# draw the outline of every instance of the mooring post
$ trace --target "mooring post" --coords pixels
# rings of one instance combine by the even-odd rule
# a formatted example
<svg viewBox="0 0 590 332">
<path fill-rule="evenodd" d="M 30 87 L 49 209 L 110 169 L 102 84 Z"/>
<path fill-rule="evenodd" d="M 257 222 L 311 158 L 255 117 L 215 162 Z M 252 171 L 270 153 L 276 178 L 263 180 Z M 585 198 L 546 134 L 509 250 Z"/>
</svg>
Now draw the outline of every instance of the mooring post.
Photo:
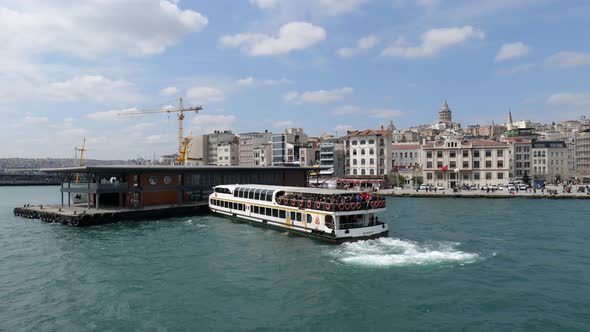
<svg viewBox="0 0 590 332">
<path fill-rule="evenodd" d="M 64 196 L 63 191 L 64 187 L 63 182 L 64 181 L 60 180 L 60 185 L 61 201 L 61 205 L 63 208 L 64 204 Z"/>
</svg>

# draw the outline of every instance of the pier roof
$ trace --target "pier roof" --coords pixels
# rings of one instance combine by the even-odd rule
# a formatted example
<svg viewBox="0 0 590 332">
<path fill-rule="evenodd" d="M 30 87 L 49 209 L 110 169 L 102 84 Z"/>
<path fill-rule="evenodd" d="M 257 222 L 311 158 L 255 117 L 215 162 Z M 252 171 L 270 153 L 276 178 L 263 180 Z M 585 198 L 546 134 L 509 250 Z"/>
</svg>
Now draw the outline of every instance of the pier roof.
<svg viewBox="0 0 590 332">
<path fill-rule="evenodd" d="M 49 168 L 41 169 L 42 172 L 49 173 L 101 173 L 124 172 L 177 172 L 182 173 L 204 171 L 229 171 L 252 170 L 264 171 L 267 170 L 294 170 L 309 171 L 321 169 L 328 169 L 328 167 L 292 167 L 270 166 L 266 167 L 260 166 L 190 166 L 168 165 L 107 165 L 105 166 L 83 166 L 77 167 Z"/>
</svg>

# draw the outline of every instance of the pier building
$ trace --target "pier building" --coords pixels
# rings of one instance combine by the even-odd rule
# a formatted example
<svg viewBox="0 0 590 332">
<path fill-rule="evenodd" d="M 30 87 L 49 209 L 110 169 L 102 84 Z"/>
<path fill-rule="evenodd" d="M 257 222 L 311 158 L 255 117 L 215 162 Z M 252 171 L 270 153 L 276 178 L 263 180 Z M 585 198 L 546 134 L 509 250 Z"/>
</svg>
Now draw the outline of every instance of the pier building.
<svg viewBox="0 0 590 332">
<path fill-rule="evenodd" d="M 227 166 L 223 167 L 203 166 L 147 166 L 126 165 L 122 166 L 88 166 L 64 168 L 42 169 L 43 172 L 56 175 L 61 179 L 61 206 L 69 205 L 75 196 L 81 201 L 85 201 L 87 208 L 93 207 L 99 209 L 103 207 L 126 208 L 139 208 L 162 205 L 180 205 L 205 200 L 215 185 L 248 183 L 272 185 L 305 187 L 308 182 L 309 173 L 318 168 L 304 167 L 237 167 Z"/>
</svg>

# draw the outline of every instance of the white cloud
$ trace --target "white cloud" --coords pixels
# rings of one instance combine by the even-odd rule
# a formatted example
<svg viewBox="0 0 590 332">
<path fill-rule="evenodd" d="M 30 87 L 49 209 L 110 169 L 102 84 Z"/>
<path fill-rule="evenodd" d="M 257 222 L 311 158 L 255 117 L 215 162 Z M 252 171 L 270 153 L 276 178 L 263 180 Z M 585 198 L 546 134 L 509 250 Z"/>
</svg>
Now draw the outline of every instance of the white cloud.
<svg viewBox="0 0 590 332">
<path fill-rule="evenodd" d="M 172 96 L 177 94 L 178 93 L 178 89 L 176 87 L 172 86 L 164 88 L 160 91 L 160 95 L 165 96 Z"/>
<path fill-rule="evenodd" d="M 404 113 L 400 111 L 392 109 L 373 109 L 368 111 L 369 116 L 373 118 L 387 118 L 398 117 L 402 115 Z"/>
<path fill-rule="evenodd" d="M 167 144 L 172 145 L 173 139 L 173 138 L 168 135 L 157 134 L 155 135 L 151 135 L 147 136 L 143 139 L 142 143 L 153 145 Z"/>
<path fill-rule="evenodd" d="M 295 123 L 293 121 L 287 120 L 283 120 L 285 121 L 277 121 L 273 123 L 273 126 L 276 127 L 290 127 L 294 126 Z"/>
<path fill-rule="evenodd" d="M 344 105 L 346 106 L 339 107 L 332 110 L 331 113 L 334 115 L 343 115 L 357 113 L 361 111 L 360 107 L 349 105 Z"/>
<path fill-rule="evenodd" d="M 394 0 L 393 4 L 394 4 L 395 7 L 403 7 L 411 3 L 417 6 L 422 7 L 429 9 L 432 9 L 438 6 L 440 2 L 440 0 Z"/>
<path fill-rule="evenodd" d="M 106 77 L 99 75 L 85 75 L 83 76 L 77 76 L 71 79 L 60 82 L 55 82 L 41 88 L 41 92 L 42 96 L 55 101 L 66 101 L 70 102 L 82 100 L 90 100 L 100 102 L 112 101 L 121 102 L 133 102 L 142 100 L 144 98 L 137 92 L 134 84 L 123 80 L 112 80 Z"/>
<path fill-rule="evenodd" d="M 338 125 L 335 127 L 335 131 L 339 132 L 344 133 L 348 131 L 353 130 L 353 126 L 349 125 Z"/>
<path fill-rule="evenodd" d="M 0 37 L 4 45 L 10 45 L 11 52 L 44 53 L 55 51 L 85 57 L 95 57 L 102 54 L 109 54 L 113 52 L 134 55 L 156 54 L 177 43 L 184 35 L 203 29 L 208 23 L 208 19 L 196 11 L 180 9 L 176 3 L 166 0 L 91 1 L 77 1 L 55 0 L 49 2 L 19 1 L 0 8 L 0 21 L 2 25 Z"/>
<path fill-rule="evenodd" d="M 250 3 L 260 8 L 261 9 L 268 9 L 273 8 L 278 4 L 278 0 L 250 0 Z"/>
<path fill-rule="evenodd" d="M 220 42 L 222 46 L 234 48 L 239 47 L 242 51 L 251 56 L 262 56 L 286 54 L 292 51 L 306 49 L 322 41 L 326 38 L 326 33 L 323 28 L 306 22 L 292 22 L 281 26 L 277 35 L 273 36 L 264 34 L 248 33 L 243 33 L 221 37 Z"/>
<path fill-rule="evenodd" d="M 518 74 L 519 73 L 526 72 L 536 67 L 536 65 L 531 63 L 526 63 L 528 64 L 524 64 L 509 68 L 499 68 L 498 73 L 506 75 Z"/>
<path fill-rule="evenodd" d="M 209 87 L 203 86 L 197 86 L 190 88 L 187 92 L 187 98 L 195 103 L 212 102 L 218 102 L 224 100 L 224 93 L 220 90 L 216 88 Z"/>
<path fill-rule="evenodd" d="M 369 0 L 319 0 L 318 3 L 321 7 L 323 12 L 324 12 L 328 15 L 335 16 L 344 14 L 353 11 L 357 10 L 361 6 Z"/>
<path fill-rule="evenodd" d="M 476 29 L 471 26 L 433 29 L 426 32 L 421 35 L 421 44 L 414 46 L 408 46 L 403 38 L 398 39 L 393 45 L 383 50 L 381 54 L 383 56 L 407 58 L 411 58 L 430 57 L 438 55 L 441 51 L 452 46 L 461 44 L 470 39 L 481 39 L 485 38 L 485 34 L 480 30 Z"/>
<path fill-rule="evenodd" d="M 358 40 L 354 48 L 341 48 L 337 50 L 337 55 L 343 58 L 349 58 L 359 53 L 372 48 L 376 46 L 380 41 L 378 37 L 373 35 L 369 35 Z"/>
<path fill-rule="evenodd" d="M 342 87 L 344 88 L 329 90 L 325 90 L 309 91 L 301 93 L 295 91 L 289 92 L 283 96 L 283 99 L 288 102 L 293 102 L 299 104 L 307 103 L 320 104 L 328 103 L 341 100 L 345 98 L 345 96 L 351 94 L 354 90 L 350 87 Z"/>
<path fill-rule="evenodd" d="M 522 42 L 515 42 L 513 43 L 503 44 L 497 54 L 495 58 L 497 62 L 505 61 L 505 60 L 517 58 L 522 57 L 528 54 L 531 49 Z"/>
<path fill-rule="evenodd" d="M 221 114 L 217 115 L 203 114 L 199 114 L 193 118 L 192 123 L 192 128 L 193 134 L 201 134 L 210 133 L 216 130 L 233 130 L 237 119 L 234 115 L 225 115 Z"/>
<path fill-rule="evenodd" d="M 547 104 L 562 106 L 579 107 L 586 107 L 590 106 L 590 92 L 570 93 L 572 92 L 563 92 L 561 93 L 553 94 L 546 100 Z"/>
<path fill-rule="evenodd" d="M 245 87 L 259 85 L 273 86 L 277 85 L 288 84 L 292 83 L 292 81 L 282 78 L 284 79 L 272 80 L 274 79 L 261 80 L 255 79 L 252 77 L 248 77 L 240 79 L 239 79 L 234 82 L 238 86 Z"/>
<path fill-rule="evenodd" d="M 49 122 L 49 119 L 47 117 L 41 116 L 43 117 L 37 116 L 25 116 L 23 120 L 24 123 L 27 124 L 34 124 L 45 123 Z"/>
<path fill-rule="evenodd" d="M 131 119 L 131 117 L 127 117 L 138 112 L 138 108 L 128 108 L 130 109 L 104 111 L 94 112 L 86 115 L 86 117 L 93 120 L 102 121 L 120 120 L 125 119 Z"/>
<path fill-rule="evenodd" d="M 559 52 L 549 57 L 545 60 L 545 64 L 549 66 L 554 67 L 565 69 L 573 68 L 582 66 L 586 66 L 590 65 L 590 54 L 583 53 L 579 52 L 575 52 L 563 51 L 564 52 Z"/>
</svg>

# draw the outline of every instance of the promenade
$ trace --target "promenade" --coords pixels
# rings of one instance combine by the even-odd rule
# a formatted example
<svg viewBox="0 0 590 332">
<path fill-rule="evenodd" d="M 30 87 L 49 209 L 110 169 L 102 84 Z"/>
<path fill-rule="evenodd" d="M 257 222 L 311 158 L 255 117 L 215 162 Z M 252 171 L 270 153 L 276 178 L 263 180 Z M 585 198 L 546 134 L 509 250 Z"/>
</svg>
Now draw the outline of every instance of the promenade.
<svg viewBox="0 0 590 332">
<path fill-rule="evenodd" d="M 538 190 L 535 192 L 531 191 L 526 191 L 510 192 L 506 190 L 497 190 L 494 192 L 490 191 L 490 192 L 478 190 L 465 191 L 465 190 L 455 192 L 451 189 L 432 191 L 427 191 L 423 190 L 417 191 L 414 189 L 388 189 L 379 191 L 380 194 L 398 197 L 415 197 L 434 198 L 438 197 L 473 198 L 539 198 L 564 199 L 572 198 L 573 199 L 590 199 L 590 195 L 586 192 L 577 192 L 577 186 L 573 186 L 570 193 L 564 192 L 562 186 L 556 186 L 548 185 L 545 191 Z M 556 190 L 558 194 L 549 194 L 548 191 Z"/>
</svg>

